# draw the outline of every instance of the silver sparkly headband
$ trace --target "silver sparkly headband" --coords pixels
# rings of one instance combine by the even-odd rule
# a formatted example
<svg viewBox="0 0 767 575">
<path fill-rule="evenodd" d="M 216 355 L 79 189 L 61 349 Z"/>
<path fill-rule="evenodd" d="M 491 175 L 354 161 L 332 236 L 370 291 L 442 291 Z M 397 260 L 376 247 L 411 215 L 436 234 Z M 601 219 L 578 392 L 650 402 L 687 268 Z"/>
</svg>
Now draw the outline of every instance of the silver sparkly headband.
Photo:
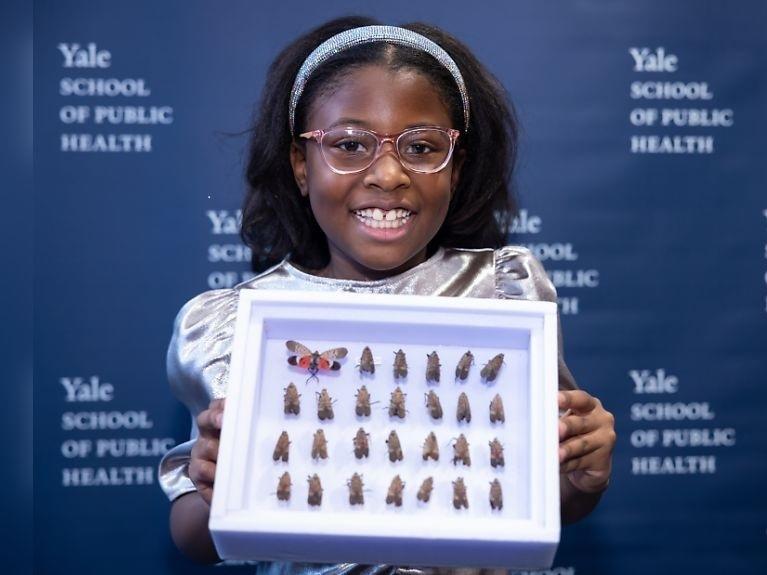
<svg viewBox="0 0 767 575">
<path fill-rule="evenodd" d="M 342 32 L 330 38 L 315 48 L 302 65 L 297 75 L 291 92 L 289 110 L 289 122 L 291 135 L 294 129 L 296 107 L 311 74 L 322 64 L 335 55 L 351 47 L 374 42 L 388 42 L 421 50 L 429 54 L 450 72 L 454 79 L 462 100 L 465 129 L 469 128 L 469 98 L 463 78 L 457 65 L 445 50 L 429 39 L 415 32 L 403 28 L 391 26 L 364 26 Z"/>
</svg>

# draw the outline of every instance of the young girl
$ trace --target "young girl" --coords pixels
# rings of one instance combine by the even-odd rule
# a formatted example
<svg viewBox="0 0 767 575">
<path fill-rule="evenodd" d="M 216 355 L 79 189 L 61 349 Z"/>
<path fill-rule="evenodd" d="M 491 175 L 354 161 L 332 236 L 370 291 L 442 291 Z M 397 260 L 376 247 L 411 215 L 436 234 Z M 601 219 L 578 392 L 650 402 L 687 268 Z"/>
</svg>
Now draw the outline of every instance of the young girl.
<svg viewBox="0 0 767 575">
<path fill-rule="evenodd" d="M 178 314 L 168 356 L 169 380 L 174 391 L 194 416 L 192 439 L 169 452 L 160 464 L 161 484 L 172 502 L 170 531 L 181 551 L 201 562 L 219 561 L 208 528 L 238 293 L 243 288 L 369 292 L 556 301 L 555 291 L 540 265 L 524 248 L 503 245 L 514 209 L 508 189 L 517 147 L 517 125 L 501 86 L 460 42 L 438 29 L 421 23 L 391 28 L 363 18 L 345 18 L 329 22 L 295 41 L 280 54 L 269 70 L 258 120 L 253 128 L 241 236 L 252 249 L 254 269 L 275 266 L 233 289 L 206 292 L 188 302 Z M 615 436 L 612 417 L 596 398 L 577 388 L 563 360 L 560 346 L 559 369 L 560 443 L 562 520 L 571 523 L 590 513 L 608 484 Z M 327 573 L 396 570 L 392 566 L 341 565 L 321 567 Z M 273 572 L 305 572 L 311 567 L 303 564 L 269 563 L 261 566 Z"/>
</svg>

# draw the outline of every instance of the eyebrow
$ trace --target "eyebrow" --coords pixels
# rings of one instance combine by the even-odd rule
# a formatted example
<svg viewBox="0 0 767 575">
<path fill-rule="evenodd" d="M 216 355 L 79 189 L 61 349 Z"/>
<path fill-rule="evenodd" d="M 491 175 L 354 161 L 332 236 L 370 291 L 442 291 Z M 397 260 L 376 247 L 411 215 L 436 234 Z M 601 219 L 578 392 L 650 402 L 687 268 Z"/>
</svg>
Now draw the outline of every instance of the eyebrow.
<svg viewBox="0 0 767 575">
<path fill-rule="evenodd" d="M 329 130 L 337 127 L 348 126 L 360 127 L 364 129 L 370 129 L 368 122 L 356 118 L 346 117 L 342 117 L 329 125 L 325 130 Z M 413 128 L 434 127 L 439 126 L 439 123 L 429 122 L 418 122 L 405 126 L 405 130 Z"/>
</svg>

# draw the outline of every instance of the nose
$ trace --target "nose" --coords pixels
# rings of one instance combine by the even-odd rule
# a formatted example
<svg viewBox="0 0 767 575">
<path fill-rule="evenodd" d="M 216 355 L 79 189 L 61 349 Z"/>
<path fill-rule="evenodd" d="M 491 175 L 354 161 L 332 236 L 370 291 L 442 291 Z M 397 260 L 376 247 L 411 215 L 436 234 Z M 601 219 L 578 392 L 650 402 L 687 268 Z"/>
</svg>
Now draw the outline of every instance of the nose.
<svg viewBox="0 0 767 575">
<path fill-rule="evenodd" d="M 364 182 L 365 186 L 378 188 L 384 191 L 391 191 L 403 186 L 406 187 L 410 184 L 410 177 L 408 172 L 401 163 L 392 142 L 386 142 L 381 146 L 376 157 L 371 165 L 366 171 Z"/>
</svg>

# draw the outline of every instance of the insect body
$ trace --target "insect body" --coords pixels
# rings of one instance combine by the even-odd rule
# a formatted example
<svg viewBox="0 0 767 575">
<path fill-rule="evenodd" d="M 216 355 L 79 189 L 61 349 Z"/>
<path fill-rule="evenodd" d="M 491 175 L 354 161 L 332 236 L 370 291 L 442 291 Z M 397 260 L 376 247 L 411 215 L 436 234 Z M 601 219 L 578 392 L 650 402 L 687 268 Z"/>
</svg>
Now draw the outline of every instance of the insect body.
<svg viewBox="0 0 767 575">
<path fill-rule="evenodd" d="M 405 353 L 401 348 L 395 354 L 394 364 L 393 369 L 394 378 L 399 379 L 406 378 L 408 373 L 408 369 L 407 364 Z"/>
<path fill-rule="evenodd" d="M 404 418 L 406 413 L 405 404 L 405 400 L 406 394 L 404 394 L 399 386 L 391 393 L 389 412 L 389 417 L 395 417 Z"/>
<path fill-rule="evenodd" d="M 469 402 L 468 397 L 464 391 L 459 395 L 456 414 L 457 416 L 457 421 L 460 422 L 464 419 L 468 424 L 471 420 L 471 410 Z"/>
<path fill-rule="evenodd" d="M 298 415 L 300 412 L 300 402 L 299 400 L 300 396 L 294 383 L 291 382 L 285 390 L 284 399 L 284 414 L 293 414 Z"/>
<path fill-rule="evenodd" d="M 393 504 L 398 507 L 402 505 L 402 494 L 405 484 L 402 480 L 398 474 L 393 478 L 389 487 L 386 499 L 387 504 Z"/>
<path fill-rule="evenodd" d="M 455 372 L 455 376 L 457 380 L 465 381 L 467 379 L 470 368 L 473 363 L 473 355 L 471 351 L 467 351 L 460 359 L 457 365 Z"/>
<path fill-rule="evenodd" d="M 495 380 L 504 360 L 504 354 L 500 353 L 493 357 L 482 369 L 480 373 L 482 379 L 487 382 L 491 382 Z"/>
<path fill-rule="evenodd" d="M 276 493 L 278 500 L 285 501 L 289 501 L 291 494 L 291 479 L 290 475 L 287 471 L 283 473 L 278 482 L 277 491 Z"/>
<path fill-rule="evenodd" d="M 403 454 L 400 441 L 398 436 L 395 430 L 392 430 L 389 435 L 386 441 L 388 447 L 389 459 L 392 462 L 399 461 L 403 460 Z"/>
<path fill-rule="evenodd" d="M 469 506 L 467 498 L 467 494 L 466 487 L 464 483 L 463 478 L 459 477 L 453 483 L 453 504 L 455 509 L 459 509 L 462 507 L 468 509 Z"/>
<path fill-rule="evenodd" d="M 501 398 L 499 394 L 496 394 L 490 404 L 490 422 L 494 423 L 498 421 L 505 422 L 505 415 L 503 403 Z"/>
<path fill-rule="evenodd" d="M 431 389 L 426 395 L 425 393 L 426 401 L 426 405 L 432 418 L 435 419 L 441 419 L 443 415 L 443 411 L 442 409 L 440 400 L 437 394 Z"/>
<path fill-rule="evenodd" d="M 424 502 L 429 502 L 433 488 L 433 477 L 429 477 L 424 480 L 417 493 L 417 500 Z"/>
<path fill-rule="evenodd" d="M 494 509 L 501 510 L 503 506 L 503 501 L 502 490 L 501 485 L 498 479 L 495 479 L 491 484 L 489 497 L 491 508 Z"/>
<path fill-rule="evenodd" d="M 309 487 L 308 488 L 308 497 L 307 501 L 310 506 L 320 506 L 322 501 L 323 490 L 319 476 L 316 473 L 308 478 Z"/>
<path fill-rule="evenodd" d="M 363 489 L 364 485 L 362 480 L 362 476 L 357 473 L 354 473 L 347 483 L 349 490 L 349 502 L 351 505 L 364 504 L 364 500 Z"/>
<path fill-rule="evenodd" d="M 424 443 L 422 455 L 424 462 L 430 458 L 435 461 L 439 461 L 439 448 L 436 436 L 434 432 L 430 432 L 426 439 Z"/>
<path fill-rule="evenodd" d="M 357 390 L 356 399 L 356 404 L 355 411 L 358 416 L 370 416 L 371 412 L 370 401 L 370 395 L 365 385 Z"/>
<path fill-rule="evenodd" d="M 327 389 L 323 388 L 320 393 L 317 394 L 318 412 L 318 416 L 320 420 L 333 419 L 334 415 L 332 401 Z"/>
<path fill-rule="evenodd" d="M 359 366 L 360 374 L 374 374 L 375 368 L 374 360 L 371 349 L 367 346 L 365 346 L 362 352 Z"/>
<path fill-rule="evenodd" d="M 491 459 L 491 467 L 502 467 L 505 465 L 504 452 L 503 447 L 499 440 L 496 437 L 494 440 L 489 442 Z"/>
<path fill-rule="evenodd" d="M 463 434 L 461 434 L 453 445 L 454 451 L 453 461 L 454 465 L 460 460 L 465 466 L 471 466 L 471 460 L 469 452 L 469 446 L 468 442 Z"/>
<path fill-rule="evenodd" d="M 289 437 L 287 431 L 282 431 L 277 441 L 273 454 L 273 460 L 277 461 L 281 459 L 284 462 L 288 462 L 289 456 L 289 448 L 290 442 Z"/>
<path fill-rule="evenodd" d="M 369 442 L 368 438 L 369 434 L 366 433 L 362 427 L 358 429 L 358 430 L 353 441 L 354 445 L 354 453 L 356 458 L 359 459 L 369 456 Z"/>
<path fill-rule="evenodd" d="M 318 429 L 314 435 L 312 448 L 311 453 L 312 458 L 316 460 L 319 459 L 328 459 L 327 445 L 327 441 L 323 429 Z"/>
<path fill-rule="evenodd" d="M 332 370 L 337 371 L 342 367 L 336 359 L 340 359 L 344 357 L 348 354 L 348 350 L 342 347 L 330 349 L 321 353 L 317 351 L 312 351 L 304 345 L 296 341 L 290 340 L 286 342 L 286 347 L 296 355 L 288 357 L 288 364 L 308 370 L 310 376 L 307 380 L 307 382 L 313 379 L 318 380 L 316 375 L 319 370 Z"/>
<path fill-rule="evenodd" d="M 436 351 L 434 351 L 430 354 L 427 354 L 427 358 L 426 379 L 427 383 L 433 382 L 437 384 L 440 380 L 440 367 L 439 357 Z"/>
</svg>

